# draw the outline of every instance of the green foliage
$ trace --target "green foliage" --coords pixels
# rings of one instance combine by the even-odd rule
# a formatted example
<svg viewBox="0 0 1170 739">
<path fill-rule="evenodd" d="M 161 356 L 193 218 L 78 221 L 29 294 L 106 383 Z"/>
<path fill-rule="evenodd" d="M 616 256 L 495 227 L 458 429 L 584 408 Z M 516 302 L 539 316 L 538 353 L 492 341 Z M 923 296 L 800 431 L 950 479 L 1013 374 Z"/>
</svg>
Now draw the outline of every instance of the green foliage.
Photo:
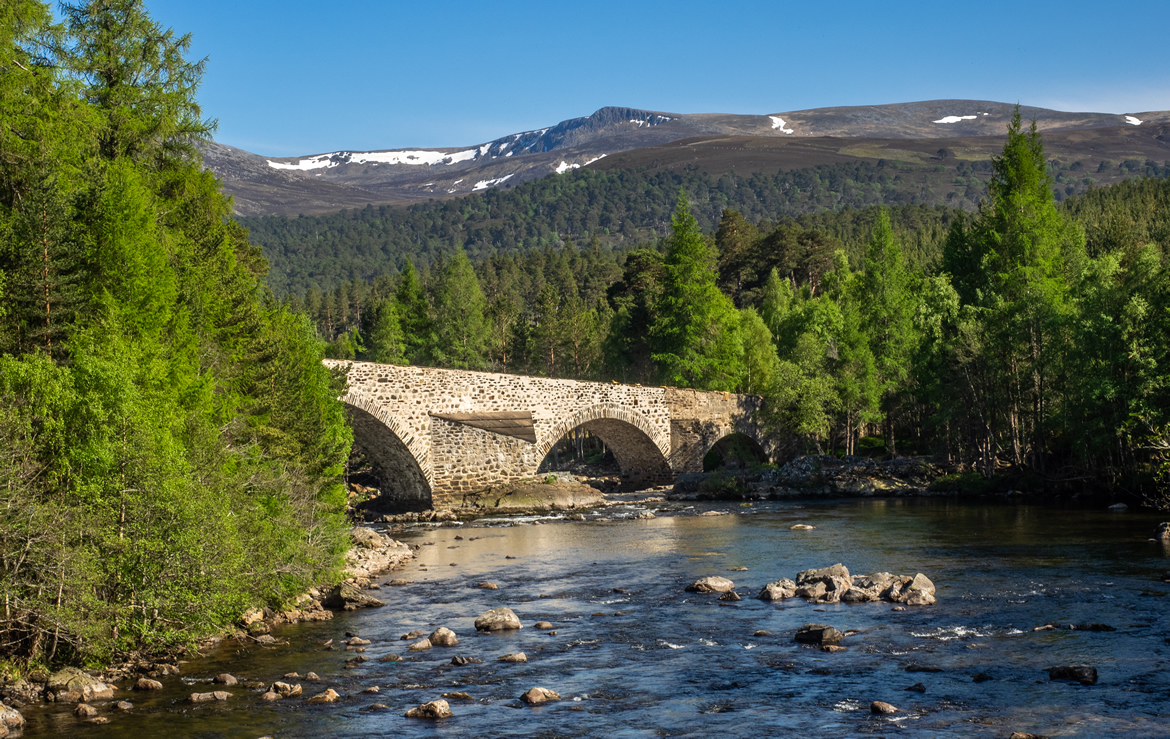
<svg viewBox="0 0 1170 739">
<path fill-rule="evenodd" d="M 430 341 L 425 354 L 433 361 L 443 366 L 467 369 L 479 369 L 484 366 L 488 327 L 485 316 L 486 302 L 477 277 L 466 254 L 459 250 L 447 263 L 436 281 L 434 292 L 434 315 L 431 325 Z"/>
<path fill-rule="evenodd" d="M 310 322 L 265 295 L 259 282 L 267 268 L 244 230 L 229 219 L 230 206 L 189 145 L 208 131 L 193 96 L 202 67 L 182 59 L 188 42 L 158 28 L 137 1 L 64 6 L 66 28 L 53 27 L 45 5 L 20 2 L 0 6 L 0 109 L 15 113 L 0 119 L 0 478 L 0 592 L 8 605 L 1 619 L 8 656 L 22 660 L 99 662 L 126 648 L 153 649 L 184 644 L 221 629 L 253 605 L 278 605 L 315 583 L 337 577 L 345 544 L 343 468 L 352 439 L 339 401 L 344 383 L 321 365 L 324 347 Z"/>
<path fill-rule="evenodd" d="M 739 317 L 732 303 L 717 287 L 713 255 L 690 212 L 685 194 L 680 194 L 673 221 L 673 233 L 667 243 L 667 250 L 663 263 L 663 290 L 658 302 L 656 319 L 650 328 L 654 350 L 652 357 L 667 384 L 711 390 L 730 390 L 738 385 L 742 374 L 742 339 L 739 332 Z"/>
</svg>

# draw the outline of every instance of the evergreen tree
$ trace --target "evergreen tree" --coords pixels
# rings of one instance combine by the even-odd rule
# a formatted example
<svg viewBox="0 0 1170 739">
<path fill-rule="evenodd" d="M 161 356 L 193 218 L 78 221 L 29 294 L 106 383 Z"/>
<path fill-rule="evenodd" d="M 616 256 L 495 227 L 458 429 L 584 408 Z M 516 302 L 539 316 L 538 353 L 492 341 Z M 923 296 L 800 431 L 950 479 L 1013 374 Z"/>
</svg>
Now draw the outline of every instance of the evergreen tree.
<svg viewBox="0 0 1170 739">
<path fill-rule="evenodd" d="M 730 300 L 717 289 L 713 254 L 690 212 L 685 193 L 680 191 L 663 265 L 664 276 L 662 296 L 659 300 L 656 322 L 650 327 L 655 349 L 652 356 L 665 382 L 686 387 L 728 390 L 738 385 L 742 370 L 743 345 L 738 329 L 739 316 Z"/>
<path fill-rule="evenodd" d="M 434 293 L 434 319 L 427 354 L 436 365 L 464 369 L 480 369 L 485 365 L 484 352 L 488 336 L 488 326 L 485 316 L 485 300 L 476 275 L 466 254 L 458 250 L 446 263 L 445 268 L 436 281 Z"/>
<path fill-rule="evenodd" d="M 893 235 L 887 213 L 881 210 L 865 255 L 864 271 L 856 283 L 857 299 L 861 314 L 861 327 L 868 339 L 877 375 L 885 418 L 886 451 L 895 455 L 895 413 L 898 392 L 902 390 L 911 373 L 910 360 L 915 349 L 913 279 L 906 269 L 901 250 Z"/>
<path fill-rule="evenodd" d="M 426 352 L 431 340 L 431 322 L 428 304 L 417 272 L 412 262 L 407 261 L 395 294 L 395 310 L 403 336 L 405 358 L 412 364 L 425 364 L 428 358 Z"/>
</svg>

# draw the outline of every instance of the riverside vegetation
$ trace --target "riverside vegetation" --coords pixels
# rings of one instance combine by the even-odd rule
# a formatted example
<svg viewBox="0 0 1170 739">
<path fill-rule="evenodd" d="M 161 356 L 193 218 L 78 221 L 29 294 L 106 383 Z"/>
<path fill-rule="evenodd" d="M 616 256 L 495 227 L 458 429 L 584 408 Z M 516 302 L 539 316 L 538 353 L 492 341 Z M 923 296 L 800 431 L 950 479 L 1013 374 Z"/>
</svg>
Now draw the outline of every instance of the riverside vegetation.
<svg viewBox="0 0 1170 739">
<path fill-rule="evenodd" d="M 63 3 L 59 24 L 45 2 L 13 0 L 0 3 L 0 593 L 0 648 L 11 670 L 51 662 L 99 664 L 128 649 L 159 650 L 183 645 L 224 628 L 252 606 L 280 606 L 312 585 L 338 579 L 347 547 L 342 474 L 352 438 L 337 396 L 341 385 L 321 364 L 323 348 L 310 322 L 273 299 L 262 286 L 267 263 L 230 216 L 230 202 L 201 165 L 194 146 L 213 131 L 194 98 L 204 64 L 185 59 L 190 39 L 159 27 L 138 0 Z"/>
</svg>

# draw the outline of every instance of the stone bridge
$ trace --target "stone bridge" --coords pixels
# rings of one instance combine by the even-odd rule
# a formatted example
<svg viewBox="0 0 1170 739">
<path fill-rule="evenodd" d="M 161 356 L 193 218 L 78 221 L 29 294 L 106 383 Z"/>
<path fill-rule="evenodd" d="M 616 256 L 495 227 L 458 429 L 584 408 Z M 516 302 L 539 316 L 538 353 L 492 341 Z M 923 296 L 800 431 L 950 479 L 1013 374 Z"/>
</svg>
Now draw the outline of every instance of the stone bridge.
<svg viewBox="0 0 1170 739">
<path fill-rule="evenodd" d="M 457 503 L 459 496 L 497 484 L 534 476 L 554 444 L 573 429 L 583 428 L 600 438 L 612 452 L 621 469 L 623 488 L 634 489 L 669 483 L 680 473 L 701 472 L 704 456 L 720 441 L 739 434 L 763 461 L 765 444 L 752 418 L 761 400 L 755 396 L 674 388 L 585 382 L 494 373 L 326 360 L 326 364 L 346 371 L 349 391 L 343 398 L 353 424 L 355 441 L 375 468 L 385 493 L 404 505 L 445 507 Z"/>
</svg>

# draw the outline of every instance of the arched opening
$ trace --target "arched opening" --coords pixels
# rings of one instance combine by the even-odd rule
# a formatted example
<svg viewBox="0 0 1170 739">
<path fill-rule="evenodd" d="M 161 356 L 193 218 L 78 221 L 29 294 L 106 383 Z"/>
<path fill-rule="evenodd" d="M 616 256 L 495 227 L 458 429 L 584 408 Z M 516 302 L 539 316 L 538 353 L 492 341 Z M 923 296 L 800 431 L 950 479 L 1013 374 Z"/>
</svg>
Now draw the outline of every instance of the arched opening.
<svg viewBox="0 0 1170 739">
<path fill-rule="evenodd" d="M 732 433 L 716 441 L 703 457 L 703 472 L 709 472 L 720 470 L 732 471 L 749 469 L 755 465 L 767 463 L 767 454 L 760 444 L 752 437 L 742 433 Z"/>
<path fill-rule="evenodd" d="M 660 485 L 670 484 L 673 480 L 673 473 L 663 452 L 644 430 L 625 420 L 610 417 L 588 418 L 605 412 L 590 410 L 567 422 L 566 426 L 583 416 L 588 419 L 571 426 L 558 438 L 547 443 L 544 458 L 539 469 L 548 472 L 562 470 L 594 478 L 603 492 L 637 490 Z"/>
<path fill-rule="evenodd" d="M 395 432 L 383 421 L 361 408 L 347 404 L 347 410 L 354 433 L 354 447 L 347 470 L 347 480 L 351 490 L 359 493 L 359 497 L 363 498 L 358 507 L 381 512 L 398 512 L 426 510 L 432 508 L 432 490 L 426 475 L 415 456 Z"/>
</svg>

